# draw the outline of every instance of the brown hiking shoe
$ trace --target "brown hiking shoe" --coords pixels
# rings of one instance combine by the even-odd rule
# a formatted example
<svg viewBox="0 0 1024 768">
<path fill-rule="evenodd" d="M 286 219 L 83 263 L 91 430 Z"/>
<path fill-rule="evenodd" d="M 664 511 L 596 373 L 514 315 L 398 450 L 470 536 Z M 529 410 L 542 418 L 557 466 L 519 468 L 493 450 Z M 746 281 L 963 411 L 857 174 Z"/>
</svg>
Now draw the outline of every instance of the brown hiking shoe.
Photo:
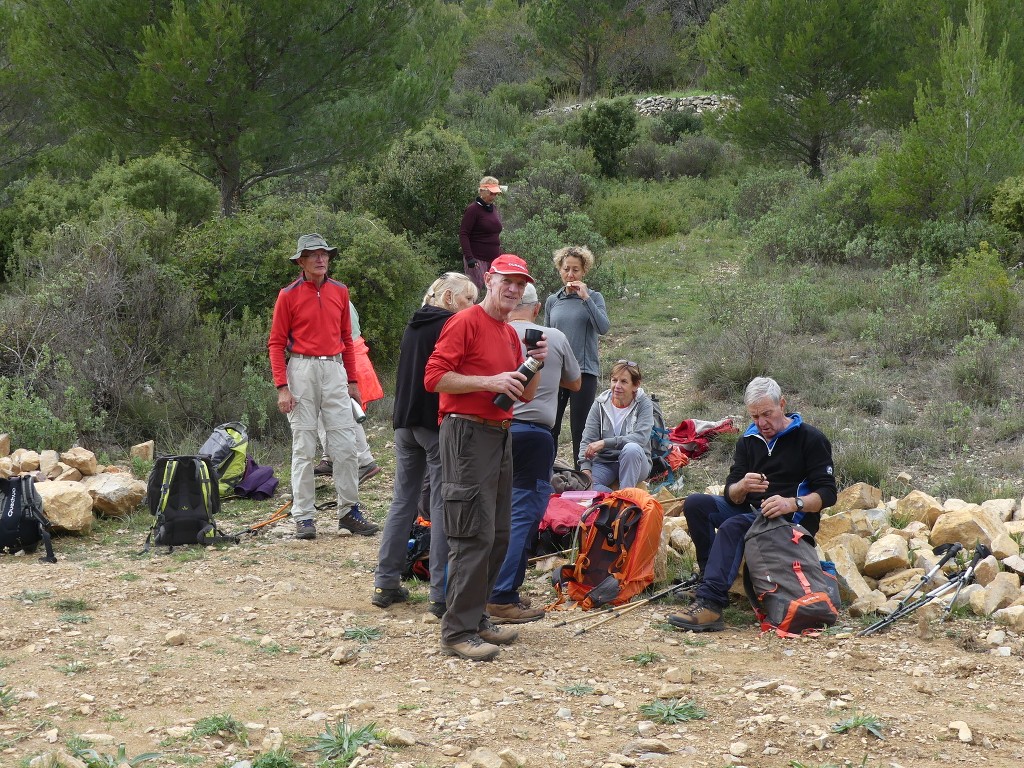
<svg viewBox="0 0 1024 768">
<path fill-rule="evenodd" d="M 499 604 L 487 603 L 486 612 L 494 624 L 513 624 L 526 623 L 541 620 L 545 615 L 545 611 L 541 608 L 531 608 L 521 602 L 506 604 Z"/>
<path fill-rule="evenodd" d="M 375 534 L 379 531 L 379 526 L 367 520 L 362 514 L 358 504 L 351 506 L 349 513 L 339 519 L 339 531 L 343 530 L 347 530 L 355 535 L 366 536 L 371 536 Z"/>
<path fill-rule="evenodd" d="M 331 476 L 333 473 L 333 463 L 327 459 L 322 459 L 314 468 L 314 476 Z"/>
<path fill-rule="evenodd" d="M 501 626 L 497 626 L 492 622 L 485 618 L 478 630 L 478 634 L 485 642 L 495 645 L 509 645 L 518 639 L 519 634 L 517 630 L 511 627 Z"/>
<path fill-rule="evenodd" d="M 720 608 L 698 597 L 686 610 L 668 617 L 668 621 L 673 627 L 684 630 L 698 632 L 723 631 L 725 627 L 721 618 L 722 613 Z"/>
<path fill-rule="evenodd" d="M 500 653 L 500 648 L 496 645 L 486 642 L 478 635 L 472 635 L 464 640 L 449 644 L 442 639 L 440 645 L 442 653 L 446 655 L 456 656 L 473 661 L 491 661 Z"/>
</svg>

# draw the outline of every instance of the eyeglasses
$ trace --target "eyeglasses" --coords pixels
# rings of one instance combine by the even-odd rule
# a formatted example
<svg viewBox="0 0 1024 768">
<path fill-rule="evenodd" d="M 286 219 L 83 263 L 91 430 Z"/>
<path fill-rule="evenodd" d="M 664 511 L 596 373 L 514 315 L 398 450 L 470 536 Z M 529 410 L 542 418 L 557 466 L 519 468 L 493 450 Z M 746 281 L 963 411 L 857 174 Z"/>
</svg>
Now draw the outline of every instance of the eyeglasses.
<svg viewBox="0 0 1024 768">
<path fill-rule="evenodd" d="M 616 364 L 623 364 L 629 367 L 635 368 L 639 370 L 639 366 L 636 362 L 624 359 L 620 359 L 616 361 Z"/>
</svg>

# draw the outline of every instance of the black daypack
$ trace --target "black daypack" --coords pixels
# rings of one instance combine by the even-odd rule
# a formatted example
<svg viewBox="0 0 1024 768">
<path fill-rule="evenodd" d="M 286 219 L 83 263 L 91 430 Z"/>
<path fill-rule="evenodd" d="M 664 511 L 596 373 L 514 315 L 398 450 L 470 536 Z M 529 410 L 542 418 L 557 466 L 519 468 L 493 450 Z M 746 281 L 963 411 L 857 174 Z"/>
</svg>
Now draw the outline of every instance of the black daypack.
<svg viewBox="0 0 1024 768">
<path fill-rule="evenodd" d="M 790 522 L 783 517 L 769 519 L 759 514 L 745 535 L 744 555 L 745 559 L 744 580 L 745 589 L 763 631 L 775 631 L 780 637 L 793 637 L 834 625 L 837 620 L 841 601 L 837 579 L 823 570 L 812 536 L 804 527 Z"/>
<path fill-rule="evenodd" d="M 27 554 L 33 554 L 41 541 L 44 545 L 47 556 L 41 560 L 52 563 L 56 562 L 52 546 L 50 532 L 52 525 L 44 513 L 42 500 L 31 477 L 27 475 L 10 478 L 0 478 L 0 552 L 8 551 L 12 554 L 22 550 Z"/>
<path fill-rule="evenodd" d="M 155 545 L 169 547 L 197 544 L 239 543 L 239 538 L 224 533 L 216 526 L 215 517 L 220 511 L 220 497 L 214 466 L 208 456 L 166 456 L 158 458 L 150 474 L 147 486 L 147 504 L 156 521 L 147 536 L 144 551 L 148 551 L 151 538 Z"/>
</svg>

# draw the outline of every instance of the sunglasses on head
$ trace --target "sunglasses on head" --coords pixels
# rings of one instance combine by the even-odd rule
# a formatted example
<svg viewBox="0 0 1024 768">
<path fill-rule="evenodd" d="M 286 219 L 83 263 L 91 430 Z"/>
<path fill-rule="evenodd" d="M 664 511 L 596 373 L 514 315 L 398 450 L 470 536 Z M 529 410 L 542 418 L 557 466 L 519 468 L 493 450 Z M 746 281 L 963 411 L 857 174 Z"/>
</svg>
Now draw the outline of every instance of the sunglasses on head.
<svg viewBox="0 0 1024 768">
<path fill-rule="evenodd" d="M 616 361 L 616 365 L 621 364 L 631 368 L 636 369 L 639 373 L 639 364 L 634 361 L 624 359 L 620 359 Z"/>
</svg>

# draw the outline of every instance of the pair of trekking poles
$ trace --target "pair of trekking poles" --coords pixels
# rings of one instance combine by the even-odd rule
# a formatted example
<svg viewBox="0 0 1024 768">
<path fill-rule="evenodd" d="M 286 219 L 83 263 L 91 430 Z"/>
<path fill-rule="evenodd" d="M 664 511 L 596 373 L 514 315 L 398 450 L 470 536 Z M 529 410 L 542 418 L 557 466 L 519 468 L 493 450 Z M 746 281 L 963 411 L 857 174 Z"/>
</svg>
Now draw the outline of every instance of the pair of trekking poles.
<svg viewBox="0 0 1024 768">
<path fill-rule="evenodd" d="M 899 603 L 893 612 L 872 624 L 857 634 L 858 637 L 868 636 L 886 628 L 923 607 L 944 597 L 952 592 L 953 596 L 944 609 L 942 621 L 947 619 L 956 603 L 962 589 L 974 580 L 978 564 L 992 553 L 984 544 L 977 544 L 971 562 L 964 568 L 951 575 L 947 582 L 914 599 L 915 595 L 919 593 L 949 561 L 962 551 L 963 547 L 959 542 L 937 548 L 932 552 L 942 555 L 941 559 L 927 572 L 923 575 L 918 583 Z"/>
<path fill-rule="evenodd" d="M 591 624 L 577 629 L 573 634 L 579 636 L 606 623 L 610 622 L 637 609 L 677 592 L 689 590 L 696 586 L 699 581 L 699 574 L 694 574 L 689 577 L 644 599 L 630 602 L 618 607 L 611 607 L 603 609 L 597 612 L 605 614 Z M 594 614 L 584 614 L 555 623 L 553 627 L 565 626 L 593 619 Z"/>
</svg>

